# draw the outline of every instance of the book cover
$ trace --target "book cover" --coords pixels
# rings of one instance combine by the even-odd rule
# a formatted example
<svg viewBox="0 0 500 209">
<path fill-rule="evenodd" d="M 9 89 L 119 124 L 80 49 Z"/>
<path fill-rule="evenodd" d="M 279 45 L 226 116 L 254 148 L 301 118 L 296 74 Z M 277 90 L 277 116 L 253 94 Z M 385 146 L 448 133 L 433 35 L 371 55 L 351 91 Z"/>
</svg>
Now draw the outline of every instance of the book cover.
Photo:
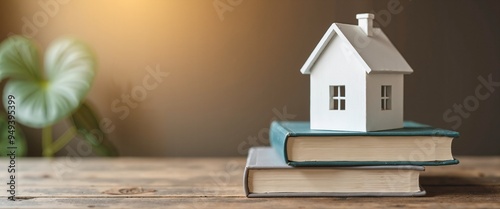
<svg viewBox="0 0 500 209">
<path fill-rule="evenodd" d="M 425 168 L 421 166 L 404 165 L 394 166 L 361 166 L 339 167 L 294 167 L 286 164 L 271 147 L 254 147 L 250 148 L 244 173 L 243 182 L 245 194 L 249 197 L 315 197 L 338 196 L 422 196 L 426 194 L 425 190 L 419 186 L 418 179 L 418 173 Z M 386 179 L 380 182 L 364 182 L 363 186 L 372 184 L 375 185 L 382 185 L 382 190 L 392 191 L 391 185 L 399 185 L 412 183 L 414 186 L 413 191 L 397 192 L 383 192 L 368 189 L 354 192 L 338 192 L 343 189 L 334 187 L 347 179 L 341 179 L 346 176 L 350 177 L 349 173 L 345 174 L 345 172 L 372 171 L 389 171 L 389 174 L 400 175 L 406 172 L 414 172 L 415 175 L 411 178 L 402 178 L 403 183 L 395 181 L 391 182 Z M 276 189 L 280 192 L 254 192 L 251 187 L 255 178 L 249 176 L 252 171 L 257 172 L 265 171 L 268 170 L 278 170 L 287 173 L 291 173 L 298 172 L 300 177 L 299 179 L 292 180 L 292 178 L 282 177 L 284 178 L 277 177 L 280 182 L 276 182 Z M 329 190 L 300 192 L 285 191 L 281 190 L 281 185 L 289 185 L 286 187 L 303 187 L 304 181 L 306 184 L 319 185 L 328 185 L 333 183 L 335 185 L 326 187 Z M 304 171 L 312 168 L 314 172 L 328 171 L 341 172 L 345 175 L 339 175 L 338 178 L 319 178 L 322 182 L 316 182 L 312 179 L 308 179 L 308 175 Z M 351 190 L 357 186 L 348 184 L 343 186 L 345 190 Z M 272 184 L 273 180 L 267 180 L 265 184 Z M 385 176 L 376 176 L 377 179 L 383 179 Z M 361 175 L 359 178 L 364 179 L 365 176 Z M 370 175 L 366 175 L 366 179 L 369 179 Z"/>
<path fill-rule="evenodd" d="M 406 156 L 406 160 L 401 160 L 397 158 L 387 160 L 310 160 L 296 161 L 290 160 L 288 151 L 290 138 L 294 137 L 298 138 L 303 137 L 318 137 L 319 140 L 323 137 L 357 137 L 360 139 L 363 137 L 377 137 L 382 140 L 392 138 L 404 139 L 407 137 L 429 137 L 431 141 L 434 138 L 450 138 L 449 144 L 449 148 L 442 149 L 451 156 L 451 139 L 459 137 L 459 132 L 436 128 L 426 125 L 418 123 L 406 121 L 404 123 L 404 128 L 401 129 L 367 132 L 333 131 L 327 130 L 310 130 L 309 122 L 295 121 L 289 121 L 283 122 L 279 121 L 275 121 L 271 123 L 270 134 L 270 142 L 272 146 L 286 163 L 293 166 L 342 166 L 365 165 L 411 165 L 434 166 L 458 164 L 459 160 L 452 158 L 444 160 L 419 160 L 418 156 L 419 152 L 432 156 L 435 150 L 426 150 L 425 145 L 416 144 L 415 146 L 413 142 L 407 142 L 421 150 L 414 149 L 407 152 L 410 155 L 414 154 L 415 156 Z M 361 153 L 368 153 L 375 151 L 368 147 L 363 150 L 363 146 L 357 146 Z M 355 143 L 356 138 L 351 141 Z M 413 158 L 415 160 L 407 160 Z"/>
</svg>

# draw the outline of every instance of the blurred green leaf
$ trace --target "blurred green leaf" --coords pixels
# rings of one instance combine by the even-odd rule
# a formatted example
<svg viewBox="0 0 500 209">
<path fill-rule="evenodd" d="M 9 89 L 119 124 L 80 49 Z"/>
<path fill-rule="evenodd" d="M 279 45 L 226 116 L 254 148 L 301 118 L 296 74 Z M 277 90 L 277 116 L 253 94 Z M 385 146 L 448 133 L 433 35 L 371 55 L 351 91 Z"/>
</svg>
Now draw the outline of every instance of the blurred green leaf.
<svg viewBox="0 0 500 209">
<path fill-rule="evenodd" d="M 10 142 L 8 138 L 9 134 L 8 126 L 7 117 L 5 114 L 0 112 L 0 156 L 5 158 L 7 153 L 8 154 L 10 150 L 6 147 L 12 146 L 12 145 L 8 143 Z M 16 124 L 15 132 L 14 133 L 16 150 L 16 156 L 26 156 L 27 150 L 27 145 L 24 134 L 23 133 L 19 125 Z"/>
<path fill-rule="evenodd" d="M 14 95 L 16 98 L 16 110 L 18 122 L 31 127 L 38 128 L 50 126 L 65 118 L 78 108 L 81 102 L 88 92 L 94 79 L 96 62 L 93 55 L 86 45 L 74 39 L 68 38 L 59 39 L 52 44 L 45 55 L 44 72 L 39 65 L 39 59 L 36 46 L 29 40 L 20 36 L 14 36 L 9 38 L 0 45 L 0 79 L 9 78 L 4 89 L 4 95 Z M 4 106 L 6 107 L 7 100 L 4 97 Z"/>
<path fill-rule="evenodd" d="M 88 143 L 92 145 L 93 150 L 98 154 L 104 156 L 117 156 L 118 152 L 113 145 L 109 140 L 106 135 L 100 128 L 98 120 L 95 114 L 88 103 L 84 101 L 80 106 L 73 114 L 71 118 L 78 132 Z"/>
<path fill-rule="evenodd" d="M 4 41 L 0 46 L 0 80 L 7 78 L 20 79 L 34 81 L 42 79 L 39 62 L 39 56 L 37 48 L 35 44 L 31 41 L 27 39 L 20 36 L 12 36 Z"/>
</svg>

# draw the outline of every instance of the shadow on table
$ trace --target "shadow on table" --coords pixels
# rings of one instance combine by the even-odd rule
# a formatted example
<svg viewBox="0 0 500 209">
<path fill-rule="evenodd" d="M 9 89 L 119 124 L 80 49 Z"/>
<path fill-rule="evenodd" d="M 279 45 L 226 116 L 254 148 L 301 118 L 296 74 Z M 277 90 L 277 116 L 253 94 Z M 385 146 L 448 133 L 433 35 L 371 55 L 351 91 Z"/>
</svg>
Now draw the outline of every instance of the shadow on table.
<svg viewBox="0 0 500 209">
<path fill-rule="evenodd" d="M 420 176 L 420 183 L 424 188 L 427 192 L 427 196 L 455 195 L 485 195 L 500 194 L 500 177 L 490 177 L 486 176 L 468 177 L 444 176 Z"/>
</svg>

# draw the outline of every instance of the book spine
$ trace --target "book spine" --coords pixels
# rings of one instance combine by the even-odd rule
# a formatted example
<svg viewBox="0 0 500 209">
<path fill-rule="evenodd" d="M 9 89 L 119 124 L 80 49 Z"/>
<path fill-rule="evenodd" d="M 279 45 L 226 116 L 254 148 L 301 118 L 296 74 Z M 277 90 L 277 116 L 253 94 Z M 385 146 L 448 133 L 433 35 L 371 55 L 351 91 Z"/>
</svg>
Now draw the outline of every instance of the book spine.
<svg viewBox="0 0 500 209">
<path fill-rule="evenodd" d="M 286 146 L 287 142 L 287 139 L 290 133 L 290 132 L 277 121 L 273 121 L 271 124 L 270 131 L 270 143 L 273 148 L 283 160 L 287 163 L 289 163 L 287 156 Z"/>
<path fill-rule="evenodd" d="M 244 170 L 243 179 L 244 192 L 247 197 L 249 196 L 249 186 L 248 182 L 249 166 L 253 166 L 256 165 L 256 155 L 255 151 L 256 152 L 255 148 L 250 148 L 248 154 L 247 162 Z"/>
</svg>

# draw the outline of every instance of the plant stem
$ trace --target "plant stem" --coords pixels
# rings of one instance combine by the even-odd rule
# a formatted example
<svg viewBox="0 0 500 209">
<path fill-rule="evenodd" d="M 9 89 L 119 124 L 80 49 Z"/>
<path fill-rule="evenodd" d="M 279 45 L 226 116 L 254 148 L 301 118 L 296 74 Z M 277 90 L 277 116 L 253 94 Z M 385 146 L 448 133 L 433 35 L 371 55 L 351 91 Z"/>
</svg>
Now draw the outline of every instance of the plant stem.
<svg viewBox="0 0 500 209">
<path fill-rule="evenodd" d="M 69 129 L 66 130 L 64 134 L 59 137 L 52 145 L 52 149 L 51 150 L 55 153 L 59 151 L 62 148 L 70 141 L 74 138 L 77 132 L 76 128 L 72 125 Z"/>
<path fill-rule="evenodd" d="M 42 129 L 42 155 L 45 157 L 52 157 L 54 153 L 52 150 L 52 126 L 47 126 Z"/>
</svg>

